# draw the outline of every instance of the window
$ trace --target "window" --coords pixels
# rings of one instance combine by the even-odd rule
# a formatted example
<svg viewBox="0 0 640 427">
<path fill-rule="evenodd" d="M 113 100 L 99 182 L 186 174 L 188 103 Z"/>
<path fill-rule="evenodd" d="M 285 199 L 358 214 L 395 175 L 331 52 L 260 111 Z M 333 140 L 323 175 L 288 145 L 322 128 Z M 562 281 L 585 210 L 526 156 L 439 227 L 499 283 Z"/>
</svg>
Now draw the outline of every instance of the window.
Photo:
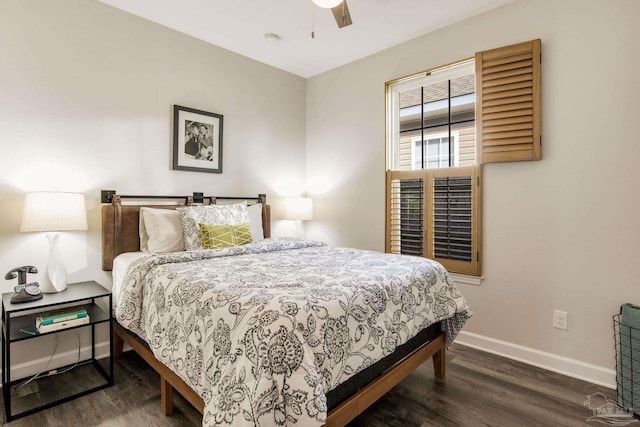
<svg viewBox="0 0 640 427">
<path fill-rule="evenodd" d="M 387 85 L 388 139 L 387 150 L 388 170 L 410 170 L 475 165 L 475 74 L 474 61 L 470 60 L 456 65 L 413 76 Z"/>
<path fill-rule="evenodd" d="M 532 41 L 477 53 L 473 59 L 386 83 L 387 100 L 386 235 L 386 252 L 424 256 L 441 262 L 450 272 L 481 276 L 481 164 L 512 161 L 537 160 L 541 159 L 540 86 L 541 41 Z"/>
<path fill-rule="evenodd" d="M 424 256 L 439 261 L 451 272 L 480 275 L 479 250 L 479 210 L 480 178 L 475 156 L 475 69 L 473 60 L 414 76 L 388 85 L 388 115 L 387 230 L 387 252 Z"/>
</svg>

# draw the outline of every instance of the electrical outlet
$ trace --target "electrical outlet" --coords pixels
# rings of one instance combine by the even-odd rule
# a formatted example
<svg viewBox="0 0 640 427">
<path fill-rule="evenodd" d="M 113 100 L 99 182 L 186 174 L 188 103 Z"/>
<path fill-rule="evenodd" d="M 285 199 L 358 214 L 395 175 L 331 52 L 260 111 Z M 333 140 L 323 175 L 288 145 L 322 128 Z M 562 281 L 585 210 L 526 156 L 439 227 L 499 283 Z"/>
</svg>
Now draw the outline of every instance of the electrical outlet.
<svg viewBox="0 0 640 427">
<path fill-rule="evenodd" d="M 553 325 L 554 328 L 562 329 L 564 330 L 568 330 L 568 313 L 563 311 L 558 310 L 554 310 Z"/>
</svg>

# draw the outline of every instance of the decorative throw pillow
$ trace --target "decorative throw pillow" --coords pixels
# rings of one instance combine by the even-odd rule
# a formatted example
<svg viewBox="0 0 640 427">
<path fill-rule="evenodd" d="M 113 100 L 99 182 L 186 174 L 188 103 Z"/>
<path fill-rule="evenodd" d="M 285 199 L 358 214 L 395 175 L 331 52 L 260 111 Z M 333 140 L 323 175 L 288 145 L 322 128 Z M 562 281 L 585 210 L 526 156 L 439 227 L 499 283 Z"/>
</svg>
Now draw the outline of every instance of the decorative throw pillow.
<svg viewBox="0 0 640 427">
<path fill-rule="evenodd" d="M 249 223 L 237 225 L 215 225 L 199 223 L 198 224 L 201 236 L 203 249 L 216 249 L 242 245 L 244 245 L 252 242 L 251 229 Z"/>
<path fill-rule="evenodd" d="M 250 223 L 246 201 L 242 203 L 223 205 L 194 206 L 176 209 L 181 213 L 182 226 L 184 231 L 184 239 L 185 249 L 189 251 L 203 249 L 200 231 L 198 225 L 200 223 L 218 225 L 233 225 L 246 224 Z"/>
</svg>

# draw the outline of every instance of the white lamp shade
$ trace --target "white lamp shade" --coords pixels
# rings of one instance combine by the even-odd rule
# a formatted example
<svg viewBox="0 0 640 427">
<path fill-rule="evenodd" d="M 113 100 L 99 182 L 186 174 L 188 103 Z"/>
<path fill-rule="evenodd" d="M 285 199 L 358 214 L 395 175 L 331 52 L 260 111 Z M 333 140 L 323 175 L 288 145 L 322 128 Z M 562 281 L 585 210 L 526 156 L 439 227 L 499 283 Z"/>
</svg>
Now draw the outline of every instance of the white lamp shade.
<svg viewBox="0 0 640 427">
<path fill-rule="evenodd" d="M 26 194 L 22 220 L 20 232 L 42 232 L 87 230 L 87 221 L 84 195 L 77 193 L 53 192 L 35 192 Z"/>
<path fill-rule="evenodd" d="M 343 2 L 343 0 L 313 0 L 313 3 L 322 8 L 332 8 L 337 6 Z"/>
<path fill-rule="evenodd" d="M 313 220 L 313 206 L 311 198 L 285 198 L 284 215 L 283 219 L 292 220 Z"/>
</svg>

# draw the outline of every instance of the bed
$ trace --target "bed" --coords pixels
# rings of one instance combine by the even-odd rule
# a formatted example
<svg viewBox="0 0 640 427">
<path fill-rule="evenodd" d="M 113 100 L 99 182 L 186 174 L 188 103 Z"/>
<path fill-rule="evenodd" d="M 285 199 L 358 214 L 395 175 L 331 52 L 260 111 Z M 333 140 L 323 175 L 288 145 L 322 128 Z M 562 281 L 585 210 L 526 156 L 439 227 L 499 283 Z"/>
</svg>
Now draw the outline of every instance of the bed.
<svg viewBox="0 0 640 427">
<path fill-rule="evenodd" d="M 118 290 L 114 289 L 115 318 L 114 331 L 115 355 L 120 354 L 125 341 L 160 374 L 162 409 L 166 415 L 172 412 L 172 394 L 175 389 L 203 414 L 203 425 L 310 425 L 344 426 L 424 362 L 432 357 L 436 378 L 445 377 L 445 349 L 472 313 L 442 266 L 431 260 L 343 248 L 331 248 L 319 242 L 270 237 L 270 208 L 263 194 L 255 198 L 207 197 L 213 205 L 224 199 L 250 200 L 260 206 L 263 240 L 243 245 L 217 249 L 201 249 L 150 255 L 140 254 L 140 208 L 179 209 L 193 205 L 193 197 L 187 197 L 178 205 L 123 204 L 124 196 L 112 195 L 102 208 L 103 269 L 108 271 L 124 257 L 129 257 L 118 274 Z M 148 196 L 129 196 L 140 201 Z"/>
</svg>

